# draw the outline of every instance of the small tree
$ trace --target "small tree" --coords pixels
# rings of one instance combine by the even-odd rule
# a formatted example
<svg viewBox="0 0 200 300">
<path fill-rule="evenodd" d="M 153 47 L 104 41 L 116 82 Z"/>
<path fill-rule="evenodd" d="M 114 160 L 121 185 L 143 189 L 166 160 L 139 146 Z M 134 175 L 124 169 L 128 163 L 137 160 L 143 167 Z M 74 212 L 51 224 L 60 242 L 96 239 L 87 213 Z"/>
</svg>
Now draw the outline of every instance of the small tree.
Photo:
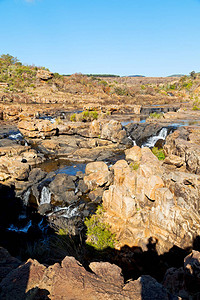
<svg viewBox="0 0 200 300">
<path fill-rule="evenodd" d="M 192 71 L 190 74 L 190 75 L 192 79 L 196 79 L 197 75 L 196 75 L 195 71 Z"/>
</svg>

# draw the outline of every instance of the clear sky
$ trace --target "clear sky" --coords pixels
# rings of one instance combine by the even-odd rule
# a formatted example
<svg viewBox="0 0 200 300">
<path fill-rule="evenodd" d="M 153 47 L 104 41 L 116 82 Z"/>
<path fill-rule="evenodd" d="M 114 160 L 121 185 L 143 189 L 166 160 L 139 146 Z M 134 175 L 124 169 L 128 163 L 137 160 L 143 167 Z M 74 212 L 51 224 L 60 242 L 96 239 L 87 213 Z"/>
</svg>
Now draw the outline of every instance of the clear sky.
<svg viewBox="0 0 200 300">
<path fill-rule="evenodd" d="M 63 74 L 71 74 L 76 72 L 87 73 L 105 73 L 123 75 L 141 74 L 147 76 L 165 76 L 178 73 L 187 74 L 193 70 L 200 71 L 200 0 L 100 0 L 0 0 L 0 54 L 10 54 L 17 57 L 22 63 L 48 67 L 51 71 Z"/>
</svg>

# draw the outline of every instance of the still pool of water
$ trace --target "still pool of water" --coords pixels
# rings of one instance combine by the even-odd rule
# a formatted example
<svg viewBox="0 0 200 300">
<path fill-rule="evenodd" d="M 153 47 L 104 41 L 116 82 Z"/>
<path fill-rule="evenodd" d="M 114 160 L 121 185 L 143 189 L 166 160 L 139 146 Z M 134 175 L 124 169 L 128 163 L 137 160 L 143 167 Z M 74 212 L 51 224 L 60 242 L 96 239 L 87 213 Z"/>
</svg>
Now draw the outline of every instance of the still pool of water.
<svg viewBox="0 0 200 300">
<path fill-rule="evenodd" d="M 50 172 L 54 172 L 57 174 L 64 173 L 70 175 L 76 175 L 77 172 L 80 171 L 84 173 L 85 173 L 85 171 L 86 163 L 80 163 L 71 161 L 63 160 L 55 159 L 57 160 L 48 160 L 45 162 L 37 166 L 40 168 L 44 171 L 49 173 Z"/>
</svg>

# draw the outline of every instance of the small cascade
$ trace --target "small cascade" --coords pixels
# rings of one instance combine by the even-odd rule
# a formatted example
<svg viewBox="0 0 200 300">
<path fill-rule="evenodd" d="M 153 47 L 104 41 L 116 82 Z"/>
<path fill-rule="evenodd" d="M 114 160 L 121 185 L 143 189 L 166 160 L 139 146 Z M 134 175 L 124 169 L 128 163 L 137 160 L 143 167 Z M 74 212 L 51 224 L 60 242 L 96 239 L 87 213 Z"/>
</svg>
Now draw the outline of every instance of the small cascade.
<svg viewBox="0 0 200 300">
<path fill-rule="evenodd" d="M 132 142 L 133 146 L 136 146 L 137 145 L 135 140 L 133 140 L 131 136 L 128 136 L 128 140 L 129 138 Z"/>
<path fill-rule="evenodd" d="M 70 206 L 68 207 L 67 207 L 65 211 L 61 216 L 67 218 L 73 218 L 71 217 L 79 216 L 79 212 L 78 207 L 74 207 L 74 208 Z"/>
<path fill-rule="evenodd" d="M 23 138 L 22 134 L 19 132 L 15 132 L 17 133 L 13 133 L 8 136 L 9 139 L 14 140 L 22 140 Z"/>
<path fill-rule="evenodd" d="M 168 129 L 166 128 L 162 128 L 157 136 L 153 136 L 149 138 L 148 139 L 142 146 L 142 147 L 146 147 L 153 148 L 158 140 L 165 140 L 167 136 L 168 132 Z"/>
<path fill-rule="evenodd" d="M 56 119 L 54 117 L 48 116 L 39 116 L 39 119 L 46 120 L 50 121 L 52 124 L 55 123 Z"/>
<path fill-rule="evenodd" d="M 48 187 L 45 186 L 42 188 L 40 200 L 40 205 L 45 204 L 49 204 L 51 201 L 51 193 L 48 188 Z"/>
<path fill-rule="evenodd" d="M 70 206 L 62 208 L 58 207 L 56 207 L 54 211 L 51 213 L 47 215 L 49 216 L 53 216 L 51 215 L 58 217 L 63 217 L 69 219 L 76 216 L 79 216 L 80 214 L 78 207 L 75 207 L 71 205 Z"/>
<path fill-rule="evenodd" d="M 31 191 L 31 189 L 28 189 L 22 196 L 22 198 L 24 206 L 27 206 L 28 204 Z"/>
</svg>

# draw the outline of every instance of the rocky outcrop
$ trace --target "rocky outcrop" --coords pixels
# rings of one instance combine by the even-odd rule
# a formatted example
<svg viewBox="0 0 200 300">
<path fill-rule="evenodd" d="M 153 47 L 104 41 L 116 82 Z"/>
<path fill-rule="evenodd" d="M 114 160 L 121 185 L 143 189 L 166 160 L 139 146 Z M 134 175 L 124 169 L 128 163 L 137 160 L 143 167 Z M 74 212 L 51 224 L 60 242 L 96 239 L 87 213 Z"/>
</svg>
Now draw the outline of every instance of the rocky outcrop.
<svg viewBox="0 0 200 300">
<path fill-rule="evenodd" d="M 173 184 L 173 178 L 168 181 L 165 177 L 165 172 L 159 161 L 148 148 L 140 148 L 136 146 L 126 151 L 126 159 L 130 161 L 129 163 L 125 160 L 118 161 L 113 167 L 114 173 L 114 182 L 103 195 L 103 205 L 105 209 L 105 221 L 111 225 L 113 232 L 117 233 L 120 247 L 124 245 L 135 246 L 139 246 L 146 250 L 149 238 L 153 237 L 156 242 L 156 249 L 160 254 L 170 249 L 174 244 L 182 248 L 191 246 L 194 238 L 200 233 L 198 206 L 199 191 L 198 182 L 199 178 L 184 177 Z"/>
<path fill-rule="evenodd" d="M 0 182 L 8 179 L 27 180 L 29 172 L 32 166 L 33 166 L 44 161 L 44 156 L 36 151 L 26 144 L 26 142 L 22 140 L 20 145 L 18 140 L 6 138 L 0 140 Z"/>
<path fill-rule="evenodd" d="M 102 125 L 101 136 L 101 138 L 110 140 L 115 143 L 120 142 L 118 143 L 126 144 L 130 144 L 130 142 L 127 137 L 126 132 L 125 130 L 122 130 L 122 126 L 119 121 L 114 120 L 110 120 L 109 122 Z"/>
<path fill-rule="evenodd" d="M 49 120 L 31 119 L 29 120 L 23 120 L 18 123 L 18 127 L 22 134 L 27 137 L 32 138 L 42 138 L 49 137 L 55 135 L 57 131 L 56 128 L 55 124 L 52 124 Z"/>
<path fill-rule="evenodd" d="M 171 134 L 167 137 L 166 142 L 164 146 L 164 150 L 167 157 L 165 160 L 166 164 L 172 164 L 179 167 L 184 165 L 188 171 L 196 174 L 200 174 L 200 131 L 198 127 L 189 126 L 191 127 L 182 127 L 177 130 Z"/>
<path fill-rule="evenodd" d="M 76 176 L 70 176 L 66 174 L 57 174 L 50 184 L 49 187 L 49 189 L 53 196 L 52 199 L 53 197 L 52 203 L 63 203 L 70 204 L 77 201 L 78 200 L 78 196 L 75 193 L 75 182 L 77 178 Z"/>
<path fill-rule="evenodd" d="M 36 77 L 42 80 L 46 81 L 53 78 L 53 73 L 46 70 L 43 70 L 41 69 L 37 71 Z"/>
<path fill-rule="evenodd" d="M 182 207 L 191 212 L 192 211 L 198 214 L 199 216 L 200 212 L 200 206 L 199 202 L 200 194 L 200 177 L 199 175 L 183 172 L 178 171 L 175 171 L 171 172 L 165 172 L 162 177 L 166 187 L 173 193 L 174 197 L 175 200 L 178 205 L 178 206 Z"/>
<path fill-rule="evenodd" d="M 64 122 L 61 124 L 51 123 L 50 121 L 46 120 L 28 119 L 30 120 L 23 120 L 19 122 L 18 127 L 24 136 L 30 138 L 28 143 L 37 145 L 37 147 L 42 153 L 50 155 L 58 156 L 61 158 L 73 159 L 75 161 L 88 161 L 103 160 L 113 156 L 113 152 L 126 149 L 128 147 L 132 144 L 131 140 L 127 138 L 125 129 L 124 131 L 120 122 L 114 120 L 108 121 L 103 120 L 101 121 L 94 120 L 93 122 Z"/>
<path fill-rule="evenodd" d="M 72 257 L 65 257 L 61 264 L 61 265 L 57 263 L 50 267 L 46 267 L 35 260 L 29 259 L 26 263 L 11 271 L 7 275 L 0 284 L 0 298 L 7 300 L 16 299 L 14 300 L 33 299 L 50 299 L 54 300 L 69 299 L 75 299 L 80 300 L 84 299 L 93 300 L 110 299 L 108 300 L 125 299 L 139 300 L 156 299 L 161 300 L 176 299 L 160 284 L 154 279 L 147 275 L 142 276 L 136 280 L 124 284 L 124 280 L 121 274 L 121 269 L 115 265 L 109 263 L 95 262 L 91 263 L 89 267 L 93 271 L 91 272 L 86 271 L 82 265 Z"/>
<path fill-rule="evenodd" d="M 104 140 L 110 141 L 114 143 L 127 144 L 131 144 L 129 139 L 127 138 L 125 129 L 123 130 L 121 123 L 115 120 L 105 121 L 107 120 L 95 120 L 92 122 L 63 122 L 60 124 L 51 123 L 49 120 L 33 119 L 25 119 L 27 120 L 22 120 L 18 123 L 18 127 L 24 136 L 34 138 L 48 137 L 54 135 L 57 131 L 57 134 L 62 135 L 78 135 L 82 137 L 89 138 L 98 138 Z"/>
</svg>

